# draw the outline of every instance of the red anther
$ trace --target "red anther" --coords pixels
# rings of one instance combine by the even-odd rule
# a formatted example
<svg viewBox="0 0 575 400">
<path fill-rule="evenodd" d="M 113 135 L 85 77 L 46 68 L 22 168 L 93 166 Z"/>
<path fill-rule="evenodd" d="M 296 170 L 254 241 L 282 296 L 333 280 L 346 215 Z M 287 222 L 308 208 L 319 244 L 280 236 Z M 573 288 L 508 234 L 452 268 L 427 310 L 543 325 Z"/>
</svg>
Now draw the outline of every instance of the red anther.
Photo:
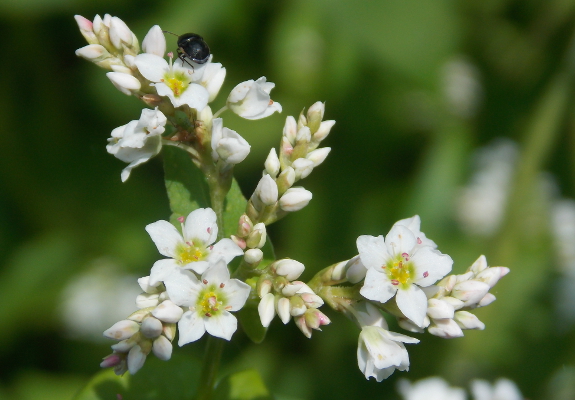
<svg viewBox="0 0 575 400">
<path fill-rule="evenodd" d="M 422 244 L 422 240 L 418 237 L 417 239 L 417 243 L 420 244 Z"/>
<path fill-rule="evenodd" d="M 225 284 L 224 283 L 220 283 L 219 287 L 222 288 L 224 288 Z"/>
<path fill-rule="evenodd" d="M 217 298 L 214 296 L 212 296 L 208 298 L 208 302 L 210 306 L 210 307 L 214 308 L 217 304 Z M 217 312 L 217 309 L 216 310 Z"/>
<path fill-rule="evenodd" d="M 171 58 L 173 57 L 173 52 L 168 52 L 167 55 L 170 59 Z"/>
<path fill-rule="evenodd" d="M 181 223 L 184 223 L 185 219 L 184 216 L 181 216 L 176 219 Z"/>
<path fill-rule="evenodd" d="M 212 245 L 210 246 L 209 247 L 210 252 L 212 250 L 214 246 Z"/>
<path fill-rule="evenodd" d="M 391 280 L 392 285 L 396 285 L 395 286 L 399 285 L 400 282 L 398 280 L 394 279 Z"/>
<path fill-rule="evenodd" d="M 403 254 L 402 252 L 402 256 L 407 262 L 409 259 L 409 254 L 404 252 Z"/>
<path fill-rule="evenodd" d="M 429 276 L 429 275 L 428 271 L 426 271 L 423 273 L 423 277 L 426 278 Z"/>
<path fill-rule="evenodd" d="M 226 305 L 225 310 L 229 310 L 233 307 L 231 306 L 227 306 Z"/>
<path fill-rule="evenodd" d="M 269 106 L 273 105 L 274 101 L 271 99 L 270 98 L 269 105 Z"/>
<path fill-rule="evenodd" d="M 193 245 L 193 241 L 191 244 L 189 241 L 186 241 L 186 243 L 188 246 L 192 246 Z"/>
<path fill-rule="evenodd" d="M 211 227 L 208 227 L 207 230 L 208 233 L 211 234 Z"/>
<path fill-rule="evenodd" d="M 205 314 L 206 317 L 211 317 L 212 315 L 212 314 L 208 312 L 206 313 Z"/>
<path fill-rule="evenodd" d="M 398 266 L 398 268 L 403 268 L 403 262 L 401 261 L 399 261 Z"/>
<path fill-rule="evenodd" d="M 201 282 L 205 285 L 209 284 L 207 283 L 209 282 L 205 279 Z"/>
</svg>

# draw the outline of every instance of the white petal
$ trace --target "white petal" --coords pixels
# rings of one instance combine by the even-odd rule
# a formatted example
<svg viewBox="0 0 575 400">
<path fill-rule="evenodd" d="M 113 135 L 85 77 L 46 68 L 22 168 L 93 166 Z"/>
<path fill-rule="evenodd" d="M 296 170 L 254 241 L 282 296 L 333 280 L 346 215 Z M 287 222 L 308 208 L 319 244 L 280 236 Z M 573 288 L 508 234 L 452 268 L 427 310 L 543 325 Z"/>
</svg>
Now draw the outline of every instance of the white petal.
<svg viewBox="0 0 575 400">
<path fill-rule="evenodd" d="M 229 311 L 237 311 L 243 307 L 249 296 L 251 289 L 249 285 L 239 280 L 235 279 L 231 279 L 226 282 L 224 287 L 222 290 L 225 294 L 227 298 L 226 308 Z"/>
<path fill-rule="evenodd" d="M 130 349 L 127 359 L 128 369 L 131 375 L 136 373 L 144 364 L 147 355 L 143 353 L 141 348 L 138 344 Z"/>
<path fill-rule="evenodd" d="M 361 295 L 370 300 L 378 301 L 384 303 L 394 296 L 398 288 L 392 284 L 385 273 L 379 272 L 372 268 L 369 268 L 366 275 L 363 286 L 360 291 Z"/>
<path fill-rule="evenodd" d="M 212 265 L 202 274 L 201 279 L 202 282 L 207 281 L 207 285 L 215 284 L 218 286 L 222 283 L 228 282 L 230 278 L 230 273 L 225 262 L 221 259 L 214 264 L 210 264 Z"/>
<path fill-rule="evenodd" d="M 183 93 L 178 97 L 171 98 L 172 102 L 175 107 L 178 107 L 185 104 L 192 108 L 200 111 L 207 106 L 208 102 L 209 96 L 207 89 L 200 85 L 195 83 L 191 83 Z"/>
<path fill-rule="evenodd" d="M 219 337 L 225 339 L 229 341 L 234 333 L 237 329 L 237 319 L 233 315 L 226 311 L 222 311 L 219 315 L 211 317 L 204 317 L 206 331 L 213 336 Z"/>
<path fill-rule="evenodd" d="M 358 237 L 356 242 L 361 261 L 366 268 L 372 268 L 379 269 L 386 263 L 390 256 L 387 250 L 383 236 L 376 237 L 368 235 L 363 235 Z"/>
<path fill-rule="evenodd" d="M 182 308 L 176 305 L 173 301 L 165 300 L 160 304 L 152 311 L 152 315 L 158 319 L 164 322 L 169 323 L 177 323 L 181 318 L 183 314 Z"/>
<path fill-rule="evenodd" d="M 415 285 L 409 285 L 408 289 L 399 288 L 396 297 L 396 301 L 399 308 L 404 315 L 420 327 L 423 327 L 424 321 L 427 310 L 427 298 L 422 290 Z"/>
<path fill-rule="evenodd" d="M 203 317 L 199 315 L 193 311 L 189 311 L 184 313 L 181 320 L 179 321 L 178 326 L 179 336 L 178 345 L 182 346 L 186 344 L 197 340 L 202 337 L 206 330 Z"/>
<path fill-rule="evenodd" d="M 170 223 L 167 221 L 161 220 L 154 223 L 147 225 L 145 229 L 148 232 L 158 249 L 159 253 L 167 257 L 171 257 L 173 258 L 177 256 L 176 249 L 180 246 L 184 246 L 183 238 L 176 228 Z"/>
<path fill-rule="evenodd" d="M 218 232 L 217 219 L 215 212 L 210 208 L 200 208 L 191 212 L 187 217 L 184 226 L 184 236 L 186 241 L 198 239 L 206 246 L 211 244 L 216 240 Z"/>
<path fill-rule="evenodd" d="M 163 78 L 165 73 L 169 70 L 169 66 L 166 60 L 158 55 L 146 53 L 143 53 L 136 56 L 134 61 L 140 72 L 145 78 L 152 82 L 160 82 Z"/>
<path fill-rule="evenodd" d="M 411 257 L 410 261 L 412 262 L 415 267 L 415 274 L 414 281 L 420 286 L 425 287 L 431 285 L 448 274 L 452 270 L 453 261 L 449 255 L 443 254 L 439 252 L 439 251 L 427 246 L 419 247 Z"/>
<path fill-rule="evenodd" d="M 268 328 L 275 315 L 275 297 L 273 293 L 268 293 L 261 299 L 258 305 L 258 312 L 262 326 Z"/>
<path fill-rule="evenodd" d="M 401 225 L 394 225 L 388 234 L 385 238 L 385 242 L 387 247 L 388 253 L 391 255 L 396 255 L 406 253 L 411 254 L 414 247 L 417 243 L 416 238 L 412 231 L 406 227 Z"/>
<path fill-rule="evenodd" d="M 182 267 L 182 268 L 187 270 L 191 270 L 197 273 L 197 274 L 201 274 L 204 273 L 207 268 L 211 265 L 209 261 L 198 261 L 194 262 L 191 262 L 183 266 Z"/>
<path fill-rule="evenodd" d="M 213 246 L 206 260 L 213 261 L 222 258 L 227 265 L 230 261 L 237 256 L 243 255 L 243 250 L 234 242 L 228 238 L 222 239 Z"/>
<path fill-rule="evenodd" d="M 202 286 L 194 274 L 190 271 L 179 268 L 172 272 L 169 276 L 164 279 L 164 283 L 166 287 L 166 290 L 172 302 L 179 306 L 183 306 L 187 307 L 194 306 L 198 299 L 200 291 L 202 290 Z"/>
<path fill-rule="evenodd" d="M 160 57 L 164 56 L 166 49 L 166 42 L 164 34 L 162 30 L 158 25 L 154 25 L 148 32 L 144 38 L 142 42 L 142 48 L 145 53 L 154 54 Z"/>
<path fill-rule="evenodd" d="M 168 361 L 171 357 L 172 351 L 172 344 L 165 336 L 161 335 L 155 341 L 154 339 L 152 350 L 155 356 L 164 361 Z"/>
<path fill-rule="evenodd" d="M 155 262 L 151 270 L 149 279 L 150 285 L 156 285 L 168 278 L 171 274 L 176 272 L 181 269 L 178 263 L 173 259 L 164 259 Z"/>
</svg>

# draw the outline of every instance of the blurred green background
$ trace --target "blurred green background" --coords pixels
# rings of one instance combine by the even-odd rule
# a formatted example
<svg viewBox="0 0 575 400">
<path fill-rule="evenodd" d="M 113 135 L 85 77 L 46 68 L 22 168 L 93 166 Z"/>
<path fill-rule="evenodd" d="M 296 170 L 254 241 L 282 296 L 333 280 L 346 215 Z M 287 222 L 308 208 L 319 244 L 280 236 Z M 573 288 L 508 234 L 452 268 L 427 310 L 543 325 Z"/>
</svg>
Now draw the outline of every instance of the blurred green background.
<svg viewBox="0 0 575 400">
<path fill-rule="evenodd" d="M 410 373 L 397 372 L 385 382 L 366 381 L 356 363 L 357 328 L 344 318 L 326 310 L 333 323 L 307 341 L 292 323 L 285 327 L 275 320 L 263 345 L 252 345 L 241 331 L 225 349 L 224 365 L 257 367 L 270 389 L 282 399 L 396 399 L 395 382 L 401 376 L 413 380 L 437 374 L 464 388 L 472 378 L 508 377 L 516 382 L 526 398 L 562 400 L 575 399 L 575 205 L 575 140 L 574 63 L 575 0 L 419 0 L 353 1 L 349 0 L 129 1 L 8 0 L 0 3 L 0 122 L 0 305 L 0 399 L 70 399 L 99 369 L 100 359 L 111 351 L 100 332 L 130 313 L 130 303 L 139 290 L 135 278 L 145 275 L 159 256 L 143 226 L 170 217 L 159 157 L 136 169 L 124 185 L 119 180 L 124 164 L 106 153 L 105 145 L 112 129 L 139 117 L 142 103 L 117 91 L 99 68 L 74 56 L 74 50 L 85 45 L 72 16 L 110 13 L 123 19 L 141 40 L 153 24 L 176 33 L 197 32 L 207 40 L 217 61 L 227 68 L 226 82 L 212 109 L 223 105 L 228 92 L 239 82 L 264 76 L 276 84 L 271 97 L 283 105 L 283 113 L 252 123 L 224 113 L 225 125 L 240 132 L 252 145 L 251 155 L 235 169 L 245 195 L 252 194 L 270 146 L 277 147 L 286 115 L 296 115 L 317 100 L 326 101 L 326 118 L 338 121 L 324 144 L 333 148 L 328 160 L 301 184 L 315 195 L 310 205 L 269 228 L 278 256 L 295 258 L 306 265 L 305 280 L 323 267 L 356 255 L 356 236 L 385 234 L 396 220 L 420 214 L 423 231 L 454 259 L 454 273 L 461 273 L 482 253 L 491 265 L 509 266 L 512 272 L 492 290 L 499 300 L 476 313 L 487 326 L 485 331 L 466 331 L 466 337 L 447 341 L 428 335 L 415 335 L 423 342 L 408 347 L 411 363 Z M 174 351 L 188 357 L 202 356 L 202 341 Z M 169 49 L 175 51 L 175 38 L 167 37 Z"/>
</svg>

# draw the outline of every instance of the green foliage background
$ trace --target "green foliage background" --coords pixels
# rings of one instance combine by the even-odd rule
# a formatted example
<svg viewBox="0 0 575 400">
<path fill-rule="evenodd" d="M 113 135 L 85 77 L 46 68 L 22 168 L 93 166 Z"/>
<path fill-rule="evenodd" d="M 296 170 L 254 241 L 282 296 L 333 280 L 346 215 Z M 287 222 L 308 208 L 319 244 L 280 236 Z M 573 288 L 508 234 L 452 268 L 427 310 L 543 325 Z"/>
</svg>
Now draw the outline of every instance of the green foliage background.
<svg viewBox="0 0 575 400">
<path fill-rule="evenodd" d="M 255 367 L 271 391 L 281 399 L 395 399 L 395 380 L 439 375 L 462 387 L 473 378 L 513 378 L 529 399 L 575 399 L 575 331 L 555 309 L 555 293 L 560 277 L 550 232 L 550 196 L 575 197 L 575 126 L 573 97 L 575 0 L 385 0 L 379 1 L 323 0 L 103 1 L 11 0 L 0 3 L 0 144 L 0 356 L 3 373 L 0 377 L 0 399 L 69 399 L 97 372 L 99 359 L 109 353 L 109 343 L 69 337 L 59 314 L 65 285 L 100 259 L 111 260 L 125 272 L 142 277 L 159 257 L 143 226 L 170 215 L 159 158 L 135 170 L 126 184 L 119 182 L 123 163 L 107 154 L 104 146 L 112 129 L 140 116 L 141 103 L 118 92 L 98 68 L 75 57 L 74 50 L 85 45 L 72 17 L 76 13 L 91 19 L 96 13 L 118 15 L 141 39 L 154 23 L 172 32 L 200 32 L 228 73 L 217 107 L 237 82 L 264 76 L 277 85 L 272 94 L 285 111 L 261 121 L 249 122 L 224 113 L 226 125 L 242 134 L 253 146 L 249 158 L 235 169 L 245 196 L 253 191 L 270 147 L 278 145 L 285 115 L 296 115 L 317 100 L 326 101 L 326 119 L 338 120 L 325 144 L 333 149 L 326 162 L 301 184 L 315 195 L 308 207 L 269 228 L 278 256 L 294 258 L 306 264 L 305 280 L 323 267 L 356 255 L 355 240 L 360 234 L 385 235 L 394 221 L 417 213 L 423 218 L 422 230 L 455 260 L 454 271 L 461 274 L 479 254 L 485 254 L 491 265 L 508 265 L 512 271 L 495 289 L 496 303 L 476 313 L 487 325 L 486 331 L 468 331 L 465 338 L 446 341 L 426 334 L 418 346 L 410 346 L 411 370 L 379 383 L 365 380 L 356 365 L 357 329 L 348 321 L 330 312 L 333 323 L 307 341 L 293 324 L 284 327 L 275 320 L 264 343 L 255 346 L 239 331 L 223 354 L 227 372 Z M 489 237 L 469 236 L 455 223 L 454 200 L 470 175 L 473 151 L 499 137 L 514 139 L 520 147 L 519 161 L 501 229 Z M 449 60 L 463 56 L 479 68 L 484 98 L 476 116 L 466 119 L 454 115 L 443 95 L 442 69 Z M 174 351 L 188 357 L 201 357 L 203 341 Z M 543 189 L 538 183 L 542 171 L 552 174 L 559 190 Z"/>
</svg>

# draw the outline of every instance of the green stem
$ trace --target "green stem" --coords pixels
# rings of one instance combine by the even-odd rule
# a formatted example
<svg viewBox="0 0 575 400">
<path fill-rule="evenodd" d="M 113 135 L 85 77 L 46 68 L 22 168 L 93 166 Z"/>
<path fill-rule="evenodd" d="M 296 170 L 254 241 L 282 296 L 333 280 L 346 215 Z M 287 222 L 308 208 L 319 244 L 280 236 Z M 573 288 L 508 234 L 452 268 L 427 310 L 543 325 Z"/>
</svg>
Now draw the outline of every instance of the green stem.
<svg viewBox="0 0 575 400">
<path fill-rule="evenodd" d="M 204 360 L 204 367 L 201 373 L 198 392 L 195 400 L 210 400 L 212 397 L 217 373 L 223 351 L 225 341 L 221 339 L 212 336 L 208 336 Z"/>
</svg>

